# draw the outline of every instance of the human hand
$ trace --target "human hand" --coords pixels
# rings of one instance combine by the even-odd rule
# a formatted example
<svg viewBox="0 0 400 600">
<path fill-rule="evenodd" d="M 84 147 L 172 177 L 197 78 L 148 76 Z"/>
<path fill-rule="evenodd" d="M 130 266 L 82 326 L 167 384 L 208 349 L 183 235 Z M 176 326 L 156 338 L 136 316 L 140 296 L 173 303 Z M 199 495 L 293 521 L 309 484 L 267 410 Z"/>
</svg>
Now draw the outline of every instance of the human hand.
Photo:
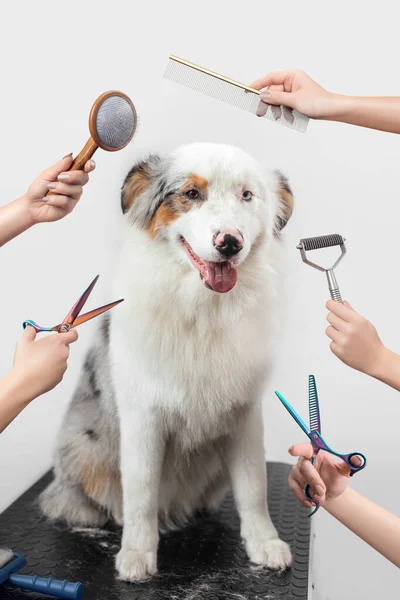
<svg viewBox="0 0 400 600">
<path fill-rule="evenodd" d="M 305 486 L 309 483 L 310 487 L 309 492 L 314 501 L 322 506 L 327 502 L 336 498 L 342 494 L 346 489 L 350 479 L 350 467 L 342 460 L 337 460 L 329 453 L 325 451 L 321 451 L 316 455 L 314 465 L 310 464 L 313 456 L 313 446 L 309 443 L 301 443 L 291 447 L 288 452 L 293 456 L 299 457 L 297 464 L 292 468 L 288 480 L 289 487 L 299 502 L 308 508 L 312 508 L 315 505 L 306 498 L 304 490 Z M 359 457 L 353 457 L 350 459 L 356 467 L 361 464 Z"/>
<path fill-rule="evenodd" d="M 270 73 L 252 83 L 250 87 L 257 90 L 263 90 L 260 97 L 266 104 L 287 106 L 311 118 L 320 119 L 328 119 L 333 117 L 336 95 L 329 92 L 320 86 L 314 81 L 304 72 L 296 69 Z"/>
<path fill-rule="evenodd" d="M 385 360 L 387 350 L 380 339 L 374 326 L 367 320 L 355 311 L 351 307 L 347 302 L 341 303 L 330 300 L 325 304 L 329 311 L 327 316 L 327 320 L 330 324 L 326 330 L 326 334 L 332 341 L 330 345 L 331 350 L 342 362 L 355 369 L 374 377 L 377 377 L 381 370 L 382 364 Z"/>
<path fill-rule="evenodd" d="M 78 339 L 78 334 L 75 328 L 65 333 L 55 333 L 36 341 L 36 332 L 33 327 L 27 326 L 17 344 L 14 359 L 13 373 L 23 387 L 25 392 L 24 396 L 29 401 L 52 389 L 61 381 L 66 370 L 70 350 L 69 345 Z"/>
<path fill-rule="evenodd" d="M 42 172 L 39 176 L 30 186 L 23 199 L 26 204 L 32 218 L 33 223 L 48 222 L 58 221 L 73 211 L 83 192 L 83 187 L 89 180 L 88 173 L 92 172 L 95 168 L 95 161 L 89 160 L 85 165 L 84 170 L 68 171 L 73 161 L 72 154 L 63 158 L 54 165 Z M 48 196 L 45 195 L 50 192 Z"/>
</svg>

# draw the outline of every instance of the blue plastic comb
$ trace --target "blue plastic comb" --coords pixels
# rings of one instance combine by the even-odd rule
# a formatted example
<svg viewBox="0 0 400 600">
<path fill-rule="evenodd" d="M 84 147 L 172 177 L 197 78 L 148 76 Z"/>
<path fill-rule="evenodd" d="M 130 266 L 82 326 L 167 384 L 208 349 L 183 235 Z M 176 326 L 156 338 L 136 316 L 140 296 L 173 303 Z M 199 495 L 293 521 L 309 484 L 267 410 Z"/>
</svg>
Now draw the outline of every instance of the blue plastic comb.
<svg viewBox="0 0 400 600">
<path fill-rule="evenodd" d="M 66 580 L 62 581 L 51 578 L 44 578 L 36 576 L 22 575 L 17 572 L 27 565 L 24 555 L 18 553 L 14 553 L 10 550 L 6 549 L 0 549 L 0 586 L 4 584 L 24 589 L 59 598 L 70 600 L 81 600 L 83 593 L 83 587 L 81 583 L 72 583 Z"/>
</svg>

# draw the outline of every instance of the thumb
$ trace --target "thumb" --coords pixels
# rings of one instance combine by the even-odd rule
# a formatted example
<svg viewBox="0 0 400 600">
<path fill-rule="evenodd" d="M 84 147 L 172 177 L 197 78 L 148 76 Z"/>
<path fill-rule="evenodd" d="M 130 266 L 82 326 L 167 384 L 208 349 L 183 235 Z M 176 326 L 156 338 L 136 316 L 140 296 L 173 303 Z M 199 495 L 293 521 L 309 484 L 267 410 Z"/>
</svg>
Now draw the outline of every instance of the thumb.
<svg viewBox="0 0 400 600">
<path fill-rule="evenodd" d="M 289 448 L 289 453 L 293 456 L 301 456 L 307 459 L 311 459 L 312 458 L 314 453 L 313 450 L 311 443 L 309 443 L 303 442 L 305 443 L 300 443 Z"/>
<path fill-rule="evenodd" d="M 34 327 L 30 325 L 27 325 L 23 332 L 22 336 L 21 336 L 20 340 L 23 344 L 27 344 L 31 343 L 35 340 L 37 333 Z"/>
<path fill-rule="evenodd" d="M 60 173 L 65 172 L 63 171 L 68 171 L 73 161 L 72 153 L 71 153 L 60 160 L 52 166 L 45 170 L 40 174 L 40 178 L 49 181 L 55 181 Z"/>
<path fill-rule="evenodd" d="M 266 103 L 274 105 L 283 105 L 294 109 L 295 99 L 294 94 L 292 93 L 276 90 L 267 89 L 260 92 L 260 98 Z"/>
</svg>

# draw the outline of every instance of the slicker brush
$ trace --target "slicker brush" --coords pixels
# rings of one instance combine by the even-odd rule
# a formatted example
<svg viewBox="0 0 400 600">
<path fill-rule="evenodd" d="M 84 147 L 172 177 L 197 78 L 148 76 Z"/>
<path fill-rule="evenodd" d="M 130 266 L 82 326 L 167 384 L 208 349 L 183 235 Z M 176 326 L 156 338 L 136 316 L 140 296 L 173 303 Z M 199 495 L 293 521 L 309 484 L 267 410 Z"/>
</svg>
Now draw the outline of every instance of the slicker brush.
<svg viewBox="0 0 400 600">
<path fill-rule="evenodd" d="M 74 159 L 69 169 L 70 171 L 83 169 L 87 161 L 91 158 L 98 148 L 102 149 L 109 152 L 114 152 L 123 149 L 132 139 L 135 133 L 137 125 L 137 115 L 135 107 L 130 98 L 125 94 L 119 91 L 107 91 L 97 98 L 92 107 L 89 117 L 89 126 L 90 136 L 84 147 Z"/>
<path fill-rule="evenodd" d="M 331 297 L 334 301 L 342 303 L 342 300 L 339 288 L 335 275 L 334 270 L 338 265 L 346 253 L 345 238 L 338 234 L 332 234 L 330 235 L 301 239 L 297 247 L 300 251 L 303 262 L 317 269 L 326 273 L 330 293 Z M 332 267 L 327 269 L 310 261 L 307 257 L 306 252 L 334 246 L 339 246 L 341 250 L 341 254 Z"/>
</svg>

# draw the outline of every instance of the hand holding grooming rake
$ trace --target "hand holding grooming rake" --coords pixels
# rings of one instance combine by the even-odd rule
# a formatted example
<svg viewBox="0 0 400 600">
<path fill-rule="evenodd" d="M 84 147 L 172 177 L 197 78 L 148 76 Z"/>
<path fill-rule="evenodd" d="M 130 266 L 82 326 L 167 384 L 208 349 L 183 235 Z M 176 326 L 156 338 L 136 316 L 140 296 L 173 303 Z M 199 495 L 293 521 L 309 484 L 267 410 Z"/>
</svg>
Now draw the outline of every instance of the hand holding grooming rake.
<svg viewBox="0 0 400 600">
<path fill-rule="evenodd" d="M 260 98 L 260 91 L 177 57 L 170 54 L 168 65 L 165 72 L 164 77 L 194 90 L 258 115 L 301 132 L 305 132 L 308 126 L 309 118 L 294 110 L 284 107 L 267 105 L 267 110 L 260 112 L 260 106 L 265 108 L 265 104 Z"/>
<path fill-rule="evenodd" d="M 342 303 L 342 299 L 335 275 L 334 270 L 340 262 L 346 253 L 345 238 L 338 234 L 332 234 L 330 235 L 301 239 L 297 247 L 300 251 L 303 262 L 317 269 L 326 273 L 331 297 L 334 301 Z M 333 266 L 327 269 L 308 260 L 305 252 L 329 247 L 336 246 L 340 246 L 341 254 Z"/>
</svg>

